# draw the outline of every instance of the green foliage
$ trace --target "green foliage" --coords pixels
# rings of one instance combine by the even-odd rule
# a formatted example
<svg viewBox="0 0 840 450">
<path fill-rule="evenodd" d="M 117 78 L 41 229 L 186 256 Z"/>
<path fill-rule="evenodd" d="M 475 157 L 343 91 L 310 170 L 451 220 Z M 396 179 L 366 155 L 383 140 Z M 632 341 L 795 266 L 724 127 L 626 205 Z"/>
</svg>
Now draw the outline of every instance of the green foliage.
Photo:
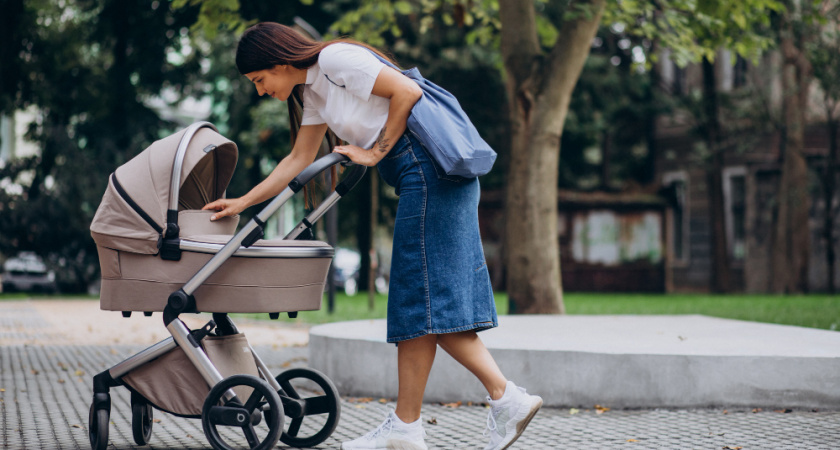
<svg viewBox="0 0 840 450">
<path fill-rule="evenodd" d="M 189 6 L 195 7 L 200 5 L 200 8 L 197 21 L 190 26 L 193 32 L 201 33 L 208 39 L 212 40 L 216 35 L 219 30 L 227 30 L 240 35 L 250 25 L 255 21 L 246 21 L 242 19 L 239 13 L 240 5 L 238 0 L 172 0 L 172 9 L 183 9 Z"/>
<path fill-rule="evenodd" d="M 463 37 L 468 44 L 486 45 L 490 43 L 498 43 L 498 31 L 501 27 L 498 17 L 498 0 L 478 0 L 469 2 L 428 0 L 362 0 L 356 7 L 345 12 L 330 28 L 339 34 L 351 36 L 375 46 L 384 46 L 391 40 L 402 37 L 406 26 L 413 28 L 419 25 L 416 31 L 421 34 L 440 32 L 441 28 L 457 27 L 465 32 Z"/>
<path fill-rule="evenodd" d="M 717 0 L 611 0 L 605 12 L 604 23 L 622 23 L 630 33 L 656 41 L 659 47 L 670 49 L 672 59 L 681 67 L 693 62 L 699 62 L 704 58 L 714 60 L 716 52 L 722 48 L 731 49 L 736 55 L 755 60 L 760 53 L 774 45 L 768 31 L 771 15 L 784 10 L 783 2 L 775 0 L 747 0 L 739 1 Z"/>
<path fill-rule="evenodd" d="M 837 81 L 840 77 L 840 32 L 836 31 L 836 26 L 833 30 L 830 26 L 827 30 L 819 34 L 817 39 L 807 44 L 806 50 L 808 59 L 811 63 L 813 77 L 819 84 L 826 98 L 835 102 L 840 102 L 840 85 Z"/>
</svg>

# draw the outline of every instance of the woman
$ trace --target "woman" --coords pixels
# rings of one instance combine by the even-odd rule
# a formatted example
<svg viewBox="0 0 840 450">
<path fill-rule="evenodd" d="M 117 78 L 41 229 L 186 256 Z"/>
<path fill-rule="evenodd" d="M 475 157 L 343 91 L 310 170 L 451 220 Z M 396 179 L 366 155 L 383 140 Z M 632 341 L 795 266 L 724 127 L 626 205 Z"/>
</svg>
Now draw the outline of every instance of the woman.
<svg viewBox="0 0 840 450">
<path fill-rule="evenodd" d="M 353 441 L 343 443 L 342 449 L 427 449 L 420 417 L 423 395 L 438 345 L 473 373 L 486 387 L 491 408 L 487 422 L 490 438 L 487 450 L 508 448 L 540 408 L 543 400 L 506 380 L 476 332 L 497 326 L 495 305 L 480 240 L 477 215 L 479 180 L 446 176 L 406 127 L 407 117 L 423 92 L 415 82 L 382 63 L 372 52 L 385 56 L 368 46 L 348 40 L 317 42 L 305 38 L 289 27 L 273 23 L 260 23 L 245 31 L 239 43 L 236 56 L 237 69 L 254 83 L 259 94 L 286 101 L 296 86 L 304 85 L 302 121 L 290 155 L 283 159 L 265 180 L 241 198 L 217 200 L 203 208 L 218 210 L 211 220 L 234 214 L 277 195 L 305 167 L 313 161 L 328 128 L 349 145 L 336 146 L 334 151 L 345 155 L 358 165 L 375 166 L 400 197 L 395 227 L 388 305 L 388 342 L 397 343 L 399 388 L 396 408 L 377 429 Z"/>
</svg>

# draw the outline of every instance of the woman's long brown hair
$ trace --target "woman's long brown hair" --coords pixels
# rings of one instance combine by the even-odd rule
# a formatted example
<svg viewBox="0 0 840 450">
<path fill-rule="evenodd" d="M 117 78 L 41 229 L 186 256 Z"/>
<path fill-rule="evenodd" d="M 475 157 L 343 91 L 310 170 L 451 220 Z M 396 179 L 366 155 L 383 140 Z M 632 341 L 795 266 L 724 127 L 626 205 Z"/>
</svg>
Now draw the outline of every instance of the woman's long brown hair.
<svg viewBox="0 0 840 450">
<path fill-rule="evenodd" d="M 343 38 L 324 42 L 315 41 L 304 36 L 290 27 L 272 22 L 263 22 L 252 26 L 244 32 L 238 44 L 236 54 L 236 65 L 239 72 L 244 75 L 253 72 L 272 68 L 278 65 L 290 65 L 297 69 L 308 69 L 316 63 L 321 51 L 326 47 L 335 43 L 348 43 L 362 46 L 372 51 L 392 63 L 392 59 L 377 49 L 355 40 Z M 295 86 L 287 102 L 290 120 L 291 145 L 294 146 L 301 123 L 303 104 L 303 86 Z M 326 136 L 328 146 L 325 150 L 323 145 L 319 154 L 327 153 L 342 141 L 329 129 Z M 331 169 L 332 190 L 335 189 L 337 175 L 335 165 Z M 305 192 L 308 204 L 310 196 Z"/>
</svg>

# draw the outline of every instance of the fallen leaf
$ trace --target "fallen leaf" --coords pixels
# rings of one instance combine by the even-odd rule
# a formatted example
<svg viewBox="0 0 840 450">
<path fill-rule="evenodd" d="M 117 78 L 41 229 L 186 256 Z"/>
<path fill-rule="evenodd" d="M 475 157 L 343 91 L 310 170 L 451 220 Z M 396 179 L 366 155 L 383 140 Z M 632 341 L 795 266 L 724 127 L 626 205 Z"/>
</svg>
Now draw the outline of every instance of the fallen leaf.
<svg viewBox="0 0 840 450">
<path fill-rule="evenodd" d="M 721 448 L 725 450 L 740 450 L 744 447 L 738 446 L 725 446 Z"/>
<path fill-rule="evenodd" d="M 65 380 L 63 379 L 59 379 L 57 380 L 59 384 L 64 384 L 65 382 Z"/>
<path fill-rule="evenodd" d="M 76 376 L 81 376 L 85 374 L 85 372 L 81 370 L 76 370 L 75 373 Z"/>
<path fill-rule="evenodd" d="M 77 424 L 73 424 L 72 427 L 77 428 L 82 428 L 81 426 Z"/>
<path fill-rule="evenodd" d="M 790 413 L 793 411 L 790 409 L 780 409 L 778 410 L 774 410 L 775 412 L 780 413 Z"/>
<path fill-rule="evenodd" d="M 754 413 L 757 413 L 762 411 L 762 409 L 760 408 L 755 408 L 751 411 Z"/>
<path fill-rule="evenodd" d="M 379 401 L 379 403 L 383 404 L 387 403 L 387 399 L 383 398 L 380 398 Z"/>
<path fill-rule="evenodd" d="M 569 413 L 570 415 L 574 415 L 579 413 L 580 412 L 579 409 L 575 408 L 570 408 Z"/>
<path fill-rule="evenodd" d="M 728 410 L 724 409 L 722 413 L 725 415 L 729 414 L 728 413 Z"/>
<path fill-rule="evenodd" d="M 31 373 L 34 375 L 38 375 L 39 373 L 39 371 L 35 369 L 31 369 Z"/>
<path fill-rule="evenodd" d="M 627 439 L 626 442 L 638 442 L 638 440 L 634 439 Z"/>
<path fill-rule="evenodd" d="M 0 392 L 5 392 L 5 389 L 1 388 L 0 387 Z"/>
<path fill-rule="evenodd" d="M 446 403 L 441 404 L 446 407 L 455 408 L 457 408 L 461 406 L 462 405 L 462 401 L 456 401 L 458 402 Z"/>
<path fill-rule="evenodd" d="M 431 417 L 431 418 L 427 420 L 427 424 L 428 423 L 432 425 L 437 425 L 437 421 L 435 417 Z"/>
<path fill-rule="evenodd" d="M 357 408 L 360 409 L 365 409 L 366 407 L 365 405 L 359 404 L 354 406 Z"/>
<path fill-rule="evenodd" d="M 678 339 L 681 341 L 683 341 L 687 339 L 687 338 L 682 336 L 678 336 Z"/>
<path fill-rule="evenodd" d="M 153 419 L 153 422 L 156 423 L 160 423 L 161 421 L 161 419 Z"/>
<path fill-rule="evenodd" d="M 596 414 L 602 414 L 610 410 L 610 408 L 595 404 L 594 409 L 596 410 Z"/>
</svg>

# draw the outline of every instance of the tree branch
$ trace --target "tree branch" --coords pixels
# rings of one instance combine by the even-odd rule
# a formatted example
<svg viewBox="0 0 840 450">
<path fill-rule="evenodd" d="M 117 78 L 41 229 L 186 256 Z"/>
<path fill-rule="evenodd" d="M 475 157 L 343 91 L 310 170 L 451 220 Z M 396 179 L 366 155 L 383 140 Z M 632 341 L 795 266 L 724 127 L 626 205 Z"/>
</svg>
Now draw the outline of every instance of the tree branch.
<svg viewBox="0 0 840 450">
<path fill-rule="evenodd" d="M 587 16 L 582 16 L 564 23 L 557 40 L 548 57 L 547 64 L 547 70 L 543 73 L 552 74 L 543 80 L 542 93 L 549 96 L 548 101 L 558 101 L 562 93 L 562 86 L 572 83 L 576 83 L 591 49 L 591 42 L 597 32 L 599 24 L 605 8 L 605 0 L 589 0 L 585 3 L 591 8 L 591 14 Z"/>
<path fill-rule="evenodd" d="M 499 0 L 499 13 L 502 24 L 501 37 L 501 50 L 507 71 L 517 81 L 525 80 L 531 75 L 533 62 L 541 53 L 537 30 L 534 6 L 532 0 Z"/>
</svg>

